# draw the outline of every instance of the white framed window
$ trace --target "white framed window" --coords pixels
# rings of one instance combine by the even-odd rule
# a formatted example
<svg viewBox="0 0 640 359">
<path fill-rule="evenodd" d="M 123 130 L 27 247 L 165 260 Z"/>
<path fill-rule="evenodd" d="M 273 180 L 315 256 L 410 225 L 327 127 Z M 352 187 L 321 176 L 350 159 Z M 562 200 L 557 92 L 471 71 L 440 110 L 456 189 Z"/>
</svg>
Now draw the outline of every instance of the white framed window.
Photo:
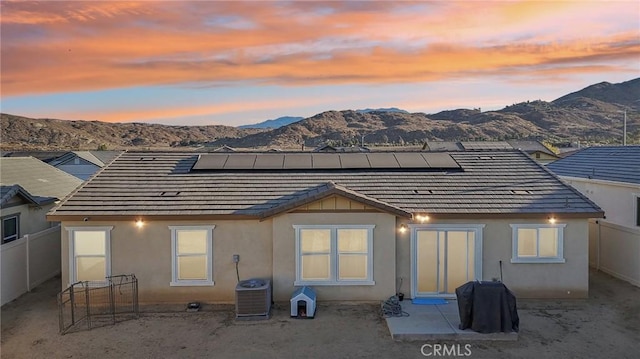
<svg viewBox="0 0 640 359">
<path fill-rule="evenodd" d="M 213 286 L 213 230 L 216 226 L 170 226 L 171 234 L 172 266 L 172 277 L 171 286 Z"/>
<path fill-rule="evenodd" d="M 15 215 L 10 215 L 2 218 L 2 244 L 10 242 L 20 238 L 19 218 L 20 220 L 19 214 L 13 214 Z"/>
<path fill-rule="evenodd" d="M 294 285 L 374 285 L 373 276 L 373 233 L 374 225 L 294 225 L 296 240 L 296 279 Z"/>
<path fill-rule="evenodd" d="M 75 283 L 81 281 L 88 281 L 94 283 L 102 283 L 106 281 L 106 277 L 111 275 L 110 256 L 110 234 L 113 227 L 67 227 L 69 234 L 69 247 L 70 283 Z"/>
<path fill-rule="evenodd" d="M 563 235 L 566 224 L 511 224 L 512 230 L 512 263 L 565 263 L 563 252 Z"/>
</svg>

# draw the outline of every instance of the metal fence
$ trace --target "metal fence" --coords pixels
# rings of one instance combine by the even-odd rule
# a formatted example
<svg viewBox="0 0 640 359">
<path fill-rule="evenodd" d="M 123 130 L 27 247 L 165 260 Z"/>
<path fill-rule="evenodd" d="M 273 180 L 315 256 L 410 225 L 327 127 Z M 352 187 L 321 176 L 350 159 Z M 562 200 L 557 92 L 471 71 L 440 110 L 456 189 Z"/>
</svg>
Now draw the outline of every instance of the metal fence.
<svg viewBox="0 0 640 359">
<path fill-rule="evenodd" d="M 135 318 L 139 316 L 138 297 L 138 281 L 134 274 L 128 275 L 119 275 L 107 277 L 105 283 L 98 284 L 86 281 L 77 282 L 58 294 L 59 318 L 60 333 L 64 334 L 84 328 L 89 329 L 114 324 L 121 321 Z"/>
</svg>

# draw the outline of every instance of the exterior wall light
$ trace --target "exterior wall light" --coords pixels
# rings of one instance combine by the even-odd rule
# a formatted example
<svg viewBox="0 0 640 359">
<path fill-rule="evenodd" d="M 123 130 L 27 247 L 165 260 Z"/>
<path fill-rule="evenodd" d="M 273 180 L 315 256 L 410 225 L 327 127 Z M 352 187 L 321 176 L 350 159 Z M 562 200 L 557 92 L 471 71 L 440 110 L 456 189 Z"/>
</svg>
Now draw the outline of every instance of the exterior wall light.
<svg viewBox="0 0 640 359">
<path fill-rule="evenodd" d="M 548 218 L 549 223 L 551 224 L 555 224 L 556 222 L 556 218 L 552 216 Z"/>
<path fill-rule="evenodd" d="M 144 221 L 141 219 L 137 219 L 135 223 L 135 224 L 137 228 L 142 228 L 144 225 Z"/>
<path fill-rule="evenodd" d="M 422 223 L 426 222 L 430 220 L 430 217 L 427 215 L 417 215 L 416 218 L 416 220 Z"/>
<path fill-rule="evenodd" d="M 399 228 L 400 233 L 404 233 L 407 231 L 407 227 L 406 224 L 401 224 Z"/>
</svg>

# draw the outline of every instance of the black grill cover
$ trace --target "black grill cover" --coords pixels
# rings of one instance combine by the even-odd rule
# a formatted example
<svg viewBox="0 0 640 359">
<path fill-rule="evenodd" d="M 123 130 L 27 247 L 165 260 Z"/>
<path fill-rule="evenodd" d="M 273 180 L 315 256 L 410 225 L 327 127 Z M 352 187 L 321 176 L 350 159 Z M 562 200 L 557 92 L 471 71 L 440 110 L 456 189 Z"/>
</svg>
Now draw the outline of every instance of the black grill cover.
<svg viewBox="0 0 640 359">
<path fill-rule="evenodd" d="M 472 281 L 461 286 L 456 289 L 456 293 L 459 311 L 460 321 L 459 329 L 463 330 L 469 328 L 477 332 L 484 333 L 507 332 L 518 332 L 519 328 L 519 319 L 516 307 L 516 299 L 513 293 L 501 282 L 484 282 Z"/>
</svg>

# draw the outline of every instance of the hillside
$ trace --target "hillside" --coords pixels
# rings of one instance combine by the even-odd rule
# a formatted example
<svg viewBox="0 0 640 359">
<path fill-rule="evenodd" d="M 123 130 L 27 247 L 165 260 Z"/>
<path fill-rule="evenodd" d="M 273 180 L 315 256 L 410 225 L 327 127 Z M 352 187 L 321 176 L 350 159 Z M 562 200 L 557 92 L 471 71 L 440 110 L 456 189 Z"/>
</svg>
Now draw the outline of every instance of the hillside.
<svg viewBox="0 0 640 359">
<path fill-rule="evenodd" d="M 3 150 L 95 149 L 102 144 L 108 149 L 141 148 L 182 148 L 206 145 L 213 148 L 225 145 L 241 148 L 265 148 L 300 149 L 303 144 L 308 147 L 326 143 L 343 145 L 358 144 L 364 134 L 366 144 L 385 144 L 389 145 L 420 144 L 426 140 L 458 140 L 546 139 L 555 142 L 582 141 L 602 143 L 621 143 L 623 110 L 628 112 L 628 143 L 640 143 L 640 78 L 619 84 L 599 83 L 549 102 L 537 100 L 514 104 L 497 111 L 482 112 L 478 109 L 460 109 L 440 112 L 435 114 L 411 113 L 400 111 L 329 111 L 274 129 L 244 129 L 225 126 L 171 126 L 137 123 L 114 123 L 34 119 L 5 114 L 1 114 L 1 146 Z"/>
<path fill-rule="evenodd" d="M 155 124 L 133 123 L 111 123 L 95 121 L 74 121 L 50 119 L 35 119 L 6 114 L 0 114 L 0 125 L 1 131 L 0 142 L 2 150 L 52 150 L 61 149 L 94 150 L 100 146 L 107 149 L 174 147 L 190 146 L 218 139 L 225 138 L 243 137 L 261 131 L 256 129 L 240 129 L 228 126 L 168 126 Z"/>
</svg>

